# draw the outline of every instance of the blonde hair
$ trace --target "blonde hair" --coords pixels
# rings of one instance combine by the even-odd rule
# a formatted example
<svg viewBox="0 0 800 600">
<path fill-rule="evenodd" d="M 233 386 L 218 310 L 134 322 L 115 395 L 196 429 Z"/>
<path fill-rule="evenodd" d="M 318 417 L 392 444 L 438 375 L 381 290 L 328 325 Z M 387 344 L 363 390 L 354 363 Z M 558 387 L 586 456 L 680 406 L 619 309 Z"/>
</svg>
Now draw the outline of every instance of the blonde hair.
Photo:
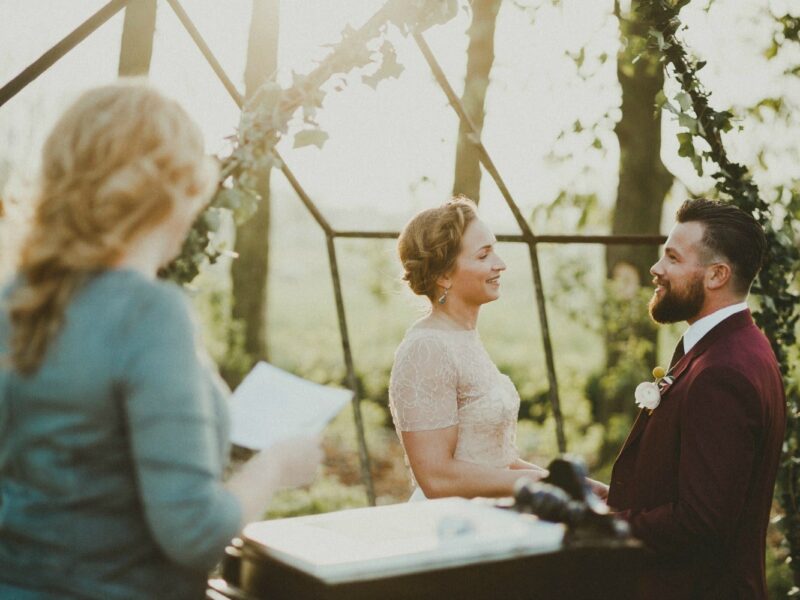
<svg viewBox="0 0 800 600">
<path fill-rule="evenodd" d="M 459 254 L 464 233 L 468 225 L 477 218 L 476 204 L 460 195 L 440 207 L 425 210 L 416 215 L 405 227 L 401 233 L 398 242 L 398 252 L 404 271 L 403 278 L 415 294 L 424 295 L 433 300 L 437 293 L 437 280 L 452 270 Z"/>
<path fill-rule="evenodd" d="M 69 301 L 91 273 L 114 265 L 137 235 L 154 227 L 165 220 L 174 208 L 176 200 L 210 192 L 214 183 L 204 153 L 202 134 L 197 126 L 180 106 L 141 81 L 121 81 L 84 92 L 66 111 L 54 126 L 43 147 L 40 186 L 34 216 L 19 259 L 19 284 L 12 292 L 8 302 L 12 330 L 11 343 L 11 363 L 16 370 L 24 374 L 35 373 L 44 358 L 48 347 L 60 330 Z"/>
</svg>

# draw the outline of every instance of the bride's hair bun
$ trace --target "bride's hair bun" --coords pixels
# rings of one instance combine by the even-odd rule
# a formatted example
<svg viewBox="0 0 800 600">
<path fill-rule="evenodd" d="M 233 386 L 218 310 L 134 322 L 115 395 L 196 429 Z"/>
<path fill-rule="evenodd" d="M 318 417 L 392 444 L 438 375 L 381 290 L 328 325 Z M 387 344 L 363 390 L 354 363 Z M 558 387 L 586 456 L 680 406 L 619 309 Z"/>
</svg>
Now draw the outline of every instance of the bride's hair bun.
<svg viewBox="0 0 800 600">
<path fill-rule="evenodd" d="M 460 251 L 462 238 L 467 227 L 477 216 L 476 204 L 465 197 L 459 195 L 440 207 L 425 210 L 417 214 L 404 228 L 398 240 L 398 253 L 404 269 L 403 278 L 416 295 L 425 295 L 433 301 L 437 294 L 436 280 L 452 270 Z"/>
</svg>

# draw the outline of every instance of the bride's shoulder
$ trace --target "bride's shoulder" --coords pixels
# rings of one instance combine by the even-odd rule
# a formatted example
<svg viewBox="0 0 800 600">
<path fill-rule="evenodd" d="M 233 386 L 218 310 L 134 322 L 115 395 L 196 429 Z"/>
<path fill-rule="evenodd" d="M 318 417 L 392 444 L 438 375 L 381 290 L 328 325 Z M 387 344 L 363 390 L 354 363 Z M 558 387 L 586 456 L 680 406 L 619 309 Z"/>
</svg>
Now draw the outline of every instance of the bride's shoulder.
<svg viewBox="0 0 800 600">
<path fill-rule="evenodd" d="M 413 323 L 407 330 L 403 339 L 403 343 L 423 343 L 428 342 L 444 344 L 457 340 L 464 336 L 459 334 L 469 334 L 474 332 L 442 327 L 441 323 L 426 316 Z"/>
<path fill-rule="evenodd" d="M 444 338 L 443 331 L 419 325 L 416 323 L 406 330 L 405 334 L 399 346 L 420 344 L 430 340 L 443 340 Z"/>
<path fill-rule="evenodd" d="M 406 356 L 424 353 L 423 354 L 438 350 L 443 350 L 448 344 L 447 336 L 445 331 L 425 326 L 421 321 L 416 321 L 406 332 L 395 353 L 396 359 Z"/>
</svg>

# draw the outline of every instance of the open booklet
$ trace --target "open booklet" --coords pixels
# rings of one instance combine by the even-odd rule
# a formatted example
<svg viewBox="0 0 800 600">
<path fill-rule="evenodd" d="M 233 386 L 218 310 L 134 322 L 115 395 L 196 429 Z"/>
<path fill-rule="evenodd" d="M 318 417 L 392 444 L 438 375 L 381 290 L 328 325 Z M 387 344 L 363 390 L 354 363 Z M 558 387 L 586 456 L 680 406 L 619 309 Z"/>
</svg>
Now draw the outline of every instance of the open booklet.
<svg viewBox="0 0 800 600">
<path fill-rule="evenodd" d="M 231 404 L 231 441 L 237 445 L 256 450 L 265 449 L 279 441 L 298 436 L 310 436 L 320 433 L 325 426 L 353 396 L 352 390 L 324 386 L 301 378 L 265 362 L 259 362 L 245 378 L 232 395 Z"/>
</svg>

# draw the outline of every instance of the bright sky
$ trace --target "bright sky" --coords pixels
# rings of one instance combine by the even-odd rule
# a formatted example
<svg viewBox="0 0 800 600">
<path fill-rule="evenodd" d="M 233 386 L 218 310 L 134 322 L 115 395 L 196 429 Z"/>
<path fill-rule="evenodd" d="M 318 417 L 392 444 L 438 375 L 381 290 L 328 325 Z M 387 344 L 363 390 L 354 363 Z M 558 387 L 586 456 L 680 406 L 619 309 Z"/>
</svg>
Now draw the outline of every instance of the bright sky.
<svg viewBox="0 0 800 600">
<path fill-rule="evenodd" d="M 613 57 L 619 45 L 616 20 L 610 15 L 613 0 L 564 0 L 555 8 L 548 0 L 504 2 L 497 25 L 496 56 L 488 98 L 484 140 L 525 215 L 536 205 L 551 201 L 565 185 L 580 193 L 596 192 L 607 205 L 613 201 L 617 178 L 618 147 L 611 128 L 618 117 L 619 91 Z M 405 71 L 399 80 L 383 81 L 375 91 L 353 79 L 344 92 L 330 92 L 319 118 L 330 139 L 321 151 L 311 147 L 293 150 L 289 141 L 280 144 L 281 152 L 308 191 L 339 228 L 398 228 L 420 207 L 438 204 L 448 197 L 451 188 L 457 121 L 412 40 L 392 35 Z M 715 0 L 709 13 L 703 10 L 707 1 L 697 0 L 684 11 L 684 20 L 691 25 L 686 37 L 693 50 L 710 62 L 702 73 L 716 107 L 751 104 L 763 96 L 785 94 L 800 101 L 800 78 L 782 78 L 783 64 L 762 59 L 770 33 L 757 22 L 768 3 L 779 13 L 788 9 L 789 0 Z M 61 110 L 80 90 L 115 78 L 123 18 L 121 12 L 0 110 L 0 163 L 11 163 L 16 174 L 12 187 L 34 172 L 43 137 Z M 237 109 L 165 2 L 160 2 L 151 79 L 166 92 L 180 100 L 202 125 L 210 151 L 219 152 L 237 124 Z M 0 80 L 3 84 L 107 0 L 0 0 Z M 357 28 L 382 4 L 382 0 L 284 0 L 281 5 L 279 72 L 284 81 L 292 71 L 309 72 L 348 23 Z M 250 10 L 250 0 L 186 0 L 182 3 L 234 81 L 242 88 Z M 796 133 L 784 145 L 768 124 L 732 134 L 728 140 L 734 156 L 753 163 L 755 149 L 768 140 L 776 147 L 768 179 L 787 181 L 787 173 L 797 174 Z M 469 17 L 463 10 L 454 21 L 429 31 L 426 36 L 458 93 L 462 90 Z M 481 211 L 498 232 L 517 230 L 493 183 L 485 175 Z M 696 179 L 688 163 L 677 157 L 673 123 L 665 122 L 665 161 L 692 189 L 702 190 L 707 184 Z M 577 120 L 590 125 L 609 112 L 601 138 L 605 151 L 587 151 L 592 138 L 569 138 L 565 146 L 556 139 Z M 577 77 L 574 62 L 564 54 L 587 46 L 587 57 L 607 53 L 613 58 L 602 65 L 587 60 L 588 81 Z M 273 185 L 287 197 L 292 193 L 282 176 L 275 176 Z M 546 157 L 556 147 L 568 156 L 557 164 Z M 518 4 L 541 5 L 537 11 L 521 9 Z"/>
</svg>

